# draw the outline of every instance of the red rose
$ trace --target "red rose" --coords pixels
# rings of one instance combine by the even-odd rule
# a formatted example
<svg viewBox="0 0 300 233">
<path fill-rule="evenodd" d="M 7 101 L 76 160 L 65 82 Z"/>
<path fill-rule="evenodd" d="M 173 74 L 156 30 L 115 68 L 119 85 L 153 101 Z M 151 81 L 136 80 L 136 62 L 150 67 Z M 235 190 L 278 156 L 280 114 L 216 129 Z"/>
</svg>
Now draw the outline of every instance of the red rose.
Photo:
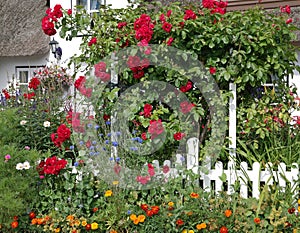
<svg viewBox="0 0 300 233">
<path fill-rule="evenodd" d="M 187 10 L 186 9 L 185 14 L 183 19 L 185 20 L 192 19 L 196 19 L 197 17 L 197 15 L 192 11 L 194 10 Z"/>
<path fill-rule="evenodd" d="M 294 19 L 290 18 L 286 20 L 286 24 L 289 24 L 293 22 L 293 20 Z"/>
<path fill-rule="evenodd" d="M 72 9 L 68 9 L 67 14 L 70 15 L 72 14 Z"/>
<path fill-rule="evenodd" d="M 284 6 L 280 6 L 280 9 L 281 13 L 285 13 L 290 14 L 291 12 L 290 6 L 288 5 Z"/>
<path fill-rule="evenodd" d="M 171 46 L 173 41 L 174 41 L 174 38 L 170 37 L 167 42 L 167 45 L 170 46 Z"/>
<path fill-rule="evenodd" d="M 37 216 L 36 215 L 34 212 L 30 212 L 29 214 L 29 218 L 32 219 L 33 219 Z"/>
<path fill-rule="evenodd" d="M 127 22 L 119 22 L 117 27 L 119 28 L 117 29 L 121 29 L 126 26 L 127 26 Z"/>
<path fill-rule="evenodd" d="M 141 59 L 140 66 L 143 70 L 144 69 L 149 67 L 150 63 L 148 59 L 146 58 L 142 60 Z"/>
<path fill-rule="evenodd" d="M 148 209 L 148 205 L 146 204 L 141 204 L 141 209 L 145 211 L 149 210 Z"/>
<path fill-rule="evenodd" d="M 152 164 L 149 163 L 148 166 L 148 173 L 150 176 L 151 177 L 155 175 L 155 170 Z"/>
<path fill-rule="evenodd" d="M 148 176 L 137 176 L 136 180 L 138 180 L 136 181 L 144 185 L 148 183 L 150 181 L 150 177 Z"/>
<path fill-rule="evenodd" d="M 144 71 L 143 70 L 139 70 L 133 73 L 133 78 L 135 79 L 139 79 L 143 77 L 144 75 Z"/>
<path fill-rule="evenodd" d="M 17 221 L 13 221 L 11 224 L 12 229 L 13 228 L 17 228 L 19 224 L 18 223 Z"/>
<path fill-rule="evenodd" d="M 205 8 L 212 9 L 214 6 L 214 0 L 202 0 L 202 6 Z"/>
<path fill-rule="evenodd" d="M 168 165 L 164 165 L 163 168 L 163 173 L 165 173 L 165 174 L 169 172 L 170 170 L 169 166 Z"/>
<path fill-rule="evenodd" d="M 159 18 L 159 19 L 163 24 L 165 21 L 165 15 L 163 14 L 161 14 Z"/>
<path fill-rule="evenodd" d="M 194 106 L 195 106 L 194 104 L 187 101 L 184 101 L 180 103 L 181 112 L 184 114 L 189 113 Z"/>
<path fill-rule="evenodd" d="M 180 86 L 180 91 L 185 92 L 189 91 L 193 86 L 192 82 L 190 81 L 188 81 L 186 85 L 181 87 Z"/>
<path fill-rule="evenodd" d="M 168 23 L 169 22 L 164 22 L 162 26 L 162 29 L 167 32 L 169 33 L 170 32 L 172 28 L 172 24 Z"/>
<path fill-rule="evenodd" d="M 95 74 L 97 78 L 98 76 L 103 82 L 107 82 L 110 81 L 111 77 L 109 73 L 103 72 L 96 72 L 95 70 Z"/>
<path fill-rule="evenodd" d="M 141 134 L 141 138 L 144 140 L 147 140 L 147 137 L 146 132 L 144 132 Z"/>
<path fill-rule="evenodd" d="M 140 64 L 140 58 L 137 56 L 129 56 L 127 62 L 127 64 L 130 69 L 133 68 L 138 67 Z"/>
<path fill-rule="evenodd" d="M 86 80 L 84 76 L 80 76 L 75 82 L 74 85 L 76 89 L 78 89 L 83 86 Z"/>
<path fill-rule="evenodd" d="M 164 127 L 163 127 L 161 119 L 157 120 L 150 120 L 150 126 L 148 128 L 148 133 L 152 134 L 151 135 L 151 139 L 153 139 L 157 137 L 159 135 L 164 132 Z"/>
<path fill-rule="evenodd" d="M 168 10 L 166 16 L 169 17 L 170 17 L 171 13 L 172 15 L 172 10 Z"/>
<path fill-rule="evenodd" d="M 210 67 L 209 72 L 210 70 L 210 74 L 215 74 L 216 72 L 216 68 L 214 67 Z"/>
<path fill-rule="evenodd" d="M 101 61 L 101 62 L 98 63 L 94 65 L 95 71 L 96 73 L 96 71 L 99 72 L 106 72 L 106 63 Z"/>
<path fill-rule="evenodd" d="M 91 224 L 87 224 L 85 227 L 85 228 L 87 231 L 91 230 Z"/>
<path fill-rule="evenodd" d="M 31 79 L 28 85 L 29 88 L 36 90 L 38 87 L 40 83 L 40 80 L 37 78 L 35 77 Z"/>
<path fill-rule="evenodd" d="M 184 133 L 178 132 L 174 134 L 173 137 L 176 141 L 178 141 L 182 139 L 185 135 Z"/>
<path fill-rule="evenodd" d="M 58 137 L 62 139 L 64 141 L 70 138 L 71 134 L 71 130 L 64 124 L 61 124 L 57 129 L 57 133 Z"/>
<path fill-rule="evenodd" d="M 151 112 L 153 108 L 151 104 L 145 104 L 144 106 L 144 110 L 143 115 L 146 117 L 150 117 L 151 116 Z"/>
<path fill-rule="evenodd" d="M 95 37 L 91 38 L 92 39 L 88 42 L 88 46 L 92 46 L 92 45 L 97 43 L 97 39 L 98 38 Z"/>
</svg>

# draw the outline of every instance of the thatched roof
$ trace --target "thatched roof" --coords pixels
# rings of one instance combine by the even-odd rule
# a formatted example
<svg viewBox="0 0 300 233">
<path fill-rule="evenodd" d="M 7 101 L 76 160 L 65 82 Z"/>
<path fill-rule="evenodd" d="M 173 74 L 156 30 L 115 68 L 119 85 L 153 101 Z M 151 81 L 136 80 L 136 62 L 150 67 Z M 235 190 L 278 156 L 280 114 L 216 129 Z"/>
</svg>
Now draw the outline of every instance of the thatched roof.
<svg viewBox="0 0 300 233">
<path fill-rule="evenodd" d="M 0 56 L 27 56 L 39 54 L 46 54 L 49 50 L 49 37 L 44 34 L 41 28 L 41 20 L 44 16 L 47 8 L 45 0 L 0 0 Z"/>
</svg>

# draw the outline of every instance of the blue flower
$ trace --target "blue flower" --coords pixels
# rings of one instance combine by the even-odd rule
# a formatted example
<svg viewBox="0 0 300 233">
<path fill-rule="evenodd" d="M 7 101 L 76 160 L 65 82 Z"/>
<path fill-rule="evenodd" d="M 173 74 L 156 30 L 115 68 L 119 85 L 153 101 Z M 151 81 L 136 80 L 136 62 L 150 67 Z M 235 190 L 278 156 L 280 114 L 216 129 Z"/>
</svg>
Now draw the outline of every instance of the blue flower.
<svg viewBox="0 0 300 233">
<path fill-rule="evenodd" d="M 136 138 L 136 139 L 139 143 L 143 143 L 143 139 L 139 137 Z"/>
<path fill-rule="evenodd" d="M 100 152 L 96 151 L 98 152 L 94 152 L 94 154 L 95 156 L 100 154 Z"/>
<path fill-rule="evenodd" d="M 99 135 L 98 133 L 99 137 L 100 137 L 104 136 L 103 135 L 101 132 Z"/>
<path fill-rule="evenodd" d="M 119 136 L 121 135 L 121 132 L 118 131 L 117 133 L 116 131 L 116 135 Z"/>
<path fill-rule="evenodd" d="M 112 157 L 109 158 L 110 161 L 114 161 L 114 158 Z"/>
<path fill-rule="evenodd" d="M 76 162 L 74 164 L 75 167 L 79 166 L 79 164 L 80 163 Z"/>
<path fill-rule="evenodd" d="M 97 144 L 97 141 L 92 141 L 92 143 L 93 145 Z"/>
<path fill-rule="evenodd" d="M 106 125 L 110 125 L 112 123 L 110 121 L 106 121 L 105 123 Z"/>
<path fill-rule="evenodd" d="M 127 213 L 128 215 L 131 214 L 131 210 L 128 210 Z"/>
<path fill-rule="evenodd" d="M 109 144 L 110 141 L 109 140 L 105 140 L 105 144 Z"/>
<path fill-rule="evenodd" d="M 92 126 L 92 124 L 90 123 L 86 125 L 88 126 L 86 127 L 91 128 Z"/>
<path fill-rule="evenodd" d="M 91 151 L 92 152 L 89 152 L 90 157 L 91 156 L 95 155 L 95 152 Z"/>
<path fill-rule="evenodd" d="M 112 142 L 112 145 L 116 147 L 118 146 L 118 142 L 114 142 L 116 141 Z"/>
<path fill-rule="evenodd" d="M 100 128 L 100 126 L 99 125 L 95 125 L 94 127 L 96 130 Z"/>
<path fill-rule="evenodd" d="M 93 150 L 96 148 L 94 146 L 89 146 L 91 147 L 88 149 Z"/>
<path fill-rule="evenodd" d="M 82 145 L 85 143 L 82 141 L 80 141 L 79 144 Z"/>
<path fill-rule="evenodd" d="M 70 150 L 74 150 L 74 146 L 72 144 L 69 148 Z"/>
<path fill-rule="evenodd" d="M 133 151 L 137 151 L 139 149 L 136 147 L 130 147 L 129 149 Z"/>
<path fill-rule="evenodd" d="M 119 162 L 120 161 L 120 157 L 117 157 L 116 160 L 116 162 Z"/>
<path fill-rule="evenodd" d="M 107 136 L 110 137 L 111 137 L 111 133 L 108 133 Z"/>
</svg>

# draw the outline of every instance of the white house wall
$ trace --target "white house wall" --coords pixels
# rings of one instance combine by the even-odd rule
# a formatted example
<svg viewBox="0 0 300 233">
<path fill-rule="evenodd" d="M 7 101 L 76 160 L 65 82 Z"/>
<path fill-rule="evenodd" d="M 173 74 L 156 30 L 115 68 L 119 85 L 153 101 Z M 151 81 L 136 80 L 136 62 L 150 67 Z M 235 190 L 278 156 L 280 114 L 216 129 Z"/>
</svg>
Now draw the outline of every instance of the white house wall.
<svg viewBox="0 0 300 233">
<path fill-rule="evenodd" d="M 49 57 L 49 53 L 44 55 L 27 56 L 21 57 L 0 57 L 0 90 L 7 87 L 8 83 L 8 81 L 12 81 L 12 78 L 16 76 L 16 67 L 19 66 L 23 66 L 34 67 L 46 65 Z"/>
</svg>

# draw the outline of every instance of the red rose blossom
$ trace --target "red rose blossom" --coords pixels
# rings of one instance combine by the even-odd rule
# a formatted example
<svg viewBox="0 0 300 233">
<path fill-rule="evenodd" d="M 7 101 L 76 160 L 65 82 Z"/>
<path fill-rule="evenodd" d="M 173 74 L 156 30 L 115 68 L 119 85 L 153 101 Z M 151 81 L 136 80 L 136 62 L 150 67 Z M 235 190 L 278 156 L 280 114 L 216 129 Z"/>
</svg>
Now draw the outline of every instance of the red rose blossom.
<svg viewBox="0 0 300 233">
<path fill-rule="evenodd" d="M 216 72 L 216 67 L 211 67 L 209 68 L 210 74 L 215 74 Z"/>
<path fill-rule="evenodd" d="M 148 133 L 152 134 L 151 135 L 151 139 L 155 139 L 156 137 L 164 132 L 164 127 L 163 127 L 161 119 L 157 119 L 159 120 L 150 120 L 150 126 L 148 128 Z"/>
<path fill-rule="evenodd" d="M 185 135 L 184 133 L 178 132 L 174 134 L 173 137 L 176 141 L 178 141 L 182 139 Z"/>
<path fill-rule="evenodd" d="M 168 23 L 169 22 L 164 22 L 162 26 L 162 29 L 167 32 L 169 33 L 170 32 L 172 28 L 172 24 Z"/>
<path fill-rule="evenodd" d="M 90 41 L 88 42 L 88 46 L 92 46 L 92 45 L 97 43 L 97 38 L 96 37 L 92 37 Z"/>
<path fill-rule="evenodd" d="M 189 113 L 191 110 L 191 109 L 196 105 L 187 101 L 184 101 L 180 103 L 180 108 L 182 113 L 185 114 Z"/>
<path fill-rule="evenodd" d="M 192 82 L 190 81 L 188 81 L 186 85 L 181 87 L 180 86 L 180 91 L 185 92 L 189 91 L 193 86 Z"/>
<path fill-rule="evenodd" d="M 40 84 L 40 80 L 37 78 L 35 77 L 31 79 L 28 85 L 29 88 L 32 89 L 36 90 Z"/>
<path fill-rule="evenodd" d="M 193 20 L 197 18 L 197 15 L 192 11 L 194 10 L 186 10 L 185 13 L 183 20 L 184 18 L 184 20 L 193 19 Z"/>
<path fill-rule="evenodd" d="M 174 41 L 174 38 L 170 37 L 167 42 L 166 42 L 168 46 L 171 46 L 173 41 Z"/>
</svg>

